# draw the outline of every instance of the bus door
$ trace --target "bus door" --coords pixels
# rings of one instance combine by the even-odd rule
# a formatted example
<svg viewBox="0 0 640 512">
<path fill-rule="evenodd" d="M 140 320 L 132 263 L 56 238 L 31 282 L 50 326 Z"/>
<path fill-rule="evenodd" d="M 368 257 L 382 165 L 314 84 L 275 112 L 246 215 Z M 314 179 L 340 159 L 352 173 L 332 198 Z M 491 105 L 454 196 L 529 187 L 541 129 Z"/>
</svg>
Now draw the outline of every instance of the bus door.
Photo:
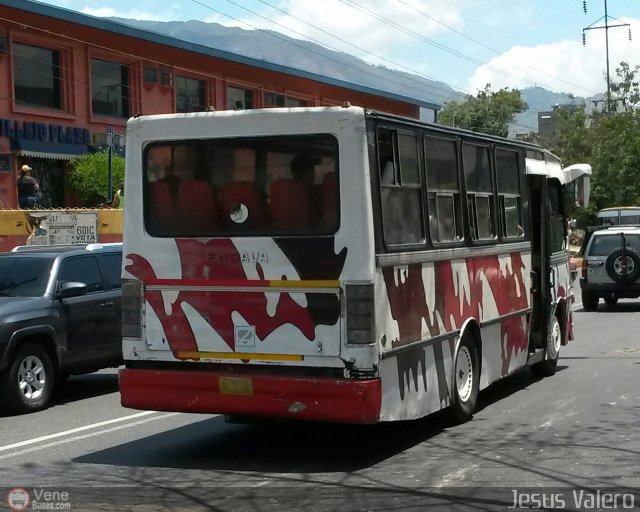
<svg viewBox="0 0 640 512">
<path fill-rule="evenodd" d="M 530 330 L 536 347 L 544 347 L 546 328 L 548 323 L 549 307 L 551 300 L 549 284 L 550 277 L 550 254 L 548 240 L 548 184 L 546 175 L 528 175 L 529 202 L 531 223 L 532 263 L 531 280 L 531 298 L 532 310 Z"/>
</svg>

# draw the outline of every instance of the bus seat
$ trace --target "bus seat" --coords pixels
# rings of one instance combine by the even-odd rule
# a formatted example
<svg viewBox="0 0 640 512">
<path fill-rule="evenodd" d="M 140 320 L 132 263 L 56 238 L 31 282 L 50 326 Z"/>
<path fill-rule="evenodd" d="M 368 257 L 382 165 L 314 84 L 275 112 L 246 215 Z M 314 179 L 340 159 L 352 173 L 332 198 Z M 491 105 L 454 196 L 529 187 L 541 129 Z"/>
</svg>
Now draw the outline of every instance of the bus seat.
<svg viewBox="0 0 640 512">
<path fill-rule="evenodd" d="M 176 216 L 174 209 L 174 202 L 169 184 L 164 181 L 156 181 L 148 183 L 149 219 L 150 225 L 161 232 L 170 231 L 175 224 Z"/>
<path fill-rule="evenodd" d="M 221 189 L 223 206 L 223 211 L 225 216 L 225 220 L 233 226 L 237 226 L 237 224 L 231 221 L 229 216 L 235 205 L 240 204 L 245 205 L 248 211 L 247 226 L 256 227 L 260 227 L 265 225 L 266 217 L 264 210 L 263 203 L 260 198 L 258 190 L 253 182 L 249 181 L 232 181 L 224 184 Z"/>
<path fill-rule="evenodd" d="M 270 203 L 273 222 L 273 228 L 278 229 L 288 230 L 305 229 L 310 228 L 310 209 L 312 206 L 309 201 L 302 182 L 297 179 L 277 179 L 271 182 L 271 190 Z"/>
<path fill-rule="evenodd" d="M 324 195 L 324 188 L 323 183 L 314 184 L 312 191 L 313 201 L 313 208 L 320 216 L 323 211 Z"/>
<path fill-rule="evenodd" d="M 197 233 L 207 233 L 219 229 L 219 217 L 218 212 L 212 191 L 207 181 L 199 180 L 194 181 L 185 181 L 181 183 L 178 189 L 177 203 L 180 223 L 184 225 L 184 229 L 190 231 Z"/>
<path fill-rule="evenodd" d="M 324 226 L 327 228 L 336 226 L 338 212 L 337 195 L 337 181 L 335 172 L 329 172 L 324 176 L 322 185 L 323 189 L 323 204 L 322 217 Z"/>
</svg>

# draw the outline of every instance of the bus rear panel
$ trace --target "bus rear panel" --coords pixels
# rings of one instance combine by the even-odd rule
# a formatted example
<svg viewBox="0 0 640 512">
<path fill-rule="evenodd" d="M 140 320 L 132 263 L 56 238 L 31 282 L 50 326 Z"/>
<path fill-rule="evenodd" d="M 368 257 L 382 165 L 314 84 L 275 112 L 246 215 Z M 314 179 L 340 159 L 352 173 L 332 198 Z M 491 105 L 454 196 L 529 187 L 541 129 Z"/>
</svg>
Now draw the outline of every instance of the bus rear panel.
<svg viewBox="0 0 640 512">
<path fill-rule="evenodd" d="M 125 213 L 123 285 L 124 300 L 123 343 L 126 366 L 120 376 L 122 404 L 131 408 L 286 417 L 364 423 L 377 422 L 380 414 L 380 390 L 373 339 L 373 247 L 368 177 L 359 170 L 366 154 L 363 112 L 328 108 L 325 117 L 299 113 L 274 137 L 274 117 L 255 111 L 177 116 L 154 116 L 132 120 L 128 125 L 127 196 L 143 198 L 128 205 Z M 343 200 L 348 189 L 359 191 Z"/>
</svg>

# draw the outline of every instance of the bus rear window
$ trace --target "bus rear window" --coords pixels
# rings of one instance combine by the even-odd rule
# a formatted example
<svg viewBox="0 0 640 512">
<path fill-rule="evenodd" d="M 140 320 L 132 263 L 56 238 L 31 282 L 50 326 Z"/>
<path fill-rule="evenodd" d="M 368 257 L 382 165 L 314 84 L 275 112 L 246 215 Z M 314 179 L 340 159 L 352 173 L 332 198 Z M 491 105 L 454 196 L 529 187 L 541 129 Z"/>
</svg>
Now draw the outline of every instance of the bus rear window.
<svg viewBox="0 0 640 512">
<path fill-rule="evenodd" d="M 338 184 L 338 149 L 336 139 L 330 135 L 317 135 L 189 140 L 147 144 L 144 153 L 144 206 L 146 231 L 151 235 L 161 237 L 189 236 L 296 235 L 330 234 L 336 231 L 339 217 Z"/>
</svg>

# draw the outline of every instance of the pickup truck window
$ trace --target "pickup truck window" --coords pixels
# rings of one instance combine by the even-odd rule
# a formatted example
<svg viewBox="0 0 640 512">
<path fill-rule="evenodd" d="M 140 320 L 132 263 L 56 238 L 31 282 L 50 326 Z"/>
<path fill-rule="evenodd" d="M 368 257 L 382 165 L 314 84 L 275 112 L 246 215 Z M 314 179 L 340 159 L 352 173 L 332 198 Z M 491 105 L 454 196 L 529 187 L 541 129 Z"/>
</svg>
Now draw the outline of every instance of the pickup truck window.
<svg viewBox="0 0 640 512">
<path fill-rule="evenodd" d="M 53 258 L 47 257 L 25 257 L 22 255 L 9 255 L 0 257 L 0 296 L 5 296 L 38 297 L 44 294 L 53 262 Z"/>
<path fill-rule="evenodd" d="M 109 289 L 121 289 L 121 278 L 122 256 L 120 253 L 115 253 L 111 254 L 105 254 L 100 257 L 106 274 L 105 278 Z"/>
<path fill-rule="evenodd" d="M 102 279 L 96 256 L 81 256 L 65 259 L 61 266 L 58 280 L 60 284 L 67 282 L 84 282 L 87 286 L 87 293 L 103 290 Z"/>
</svg>

